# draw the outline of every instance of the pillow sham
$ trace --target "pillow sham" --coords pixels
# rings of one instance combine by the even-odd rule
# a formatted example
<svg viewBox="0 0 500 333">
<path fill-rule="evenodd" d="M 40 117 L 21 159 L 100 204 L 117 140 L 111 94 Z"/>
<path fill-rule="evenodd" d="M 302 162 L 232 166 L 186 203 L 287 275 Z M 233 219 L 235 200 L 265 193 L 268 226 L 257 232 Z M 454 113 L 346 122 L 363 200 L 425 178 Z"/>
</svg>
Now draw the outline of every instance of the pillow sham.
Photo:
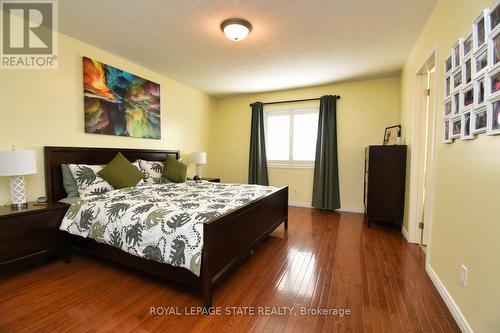
<svg viewBox="0 0 500 333">
<path fill-rule="evenodd" d="M 110 184 L 113 188 L 118 189 L 135 186 L 143 179 L 144 175 L 137 166 L 135 166 L 119 152 L 104 168 L 96 173 L 100 176 Z"/>
<path fill-rule="evenodd" d="M 78 192 L 80 197 L 83 198 L 94 195 L 101 194 L 113 189 L 113 187 L 105 180 L 96 173 L 103 169 L 102 165 L 71 164 L 70 164 L 68 166 L 75 181 L 76 181 Z"/>
<path fill-rule="evenodd" d="M 165 182 L 163 175 L 164 167 L 164 163 L 157 161 L 138 160 L 135 162 L 138 162 L 141 170 L 144 174 L 144 179 L 145 183 L 150 184 L 160 184 Z"/>
<path fill-rule="evenodd" d="M 186 180 L 187 166 L 181 162 L 175 159 L 175 157 L 167 156 L 166 160 L 164 164 L 163 176 L 167 179 L 173 182 L 180 183 L 185 182 Z"/>
<path fill-rule="evenodd" d="M 70 198 L 79 197 L 79 194 L 77 184 L 67 164 L 61 164 L 62 178 L 63 182 L 63 186 L 67 194 L 67 197 Z"/>
</svg>

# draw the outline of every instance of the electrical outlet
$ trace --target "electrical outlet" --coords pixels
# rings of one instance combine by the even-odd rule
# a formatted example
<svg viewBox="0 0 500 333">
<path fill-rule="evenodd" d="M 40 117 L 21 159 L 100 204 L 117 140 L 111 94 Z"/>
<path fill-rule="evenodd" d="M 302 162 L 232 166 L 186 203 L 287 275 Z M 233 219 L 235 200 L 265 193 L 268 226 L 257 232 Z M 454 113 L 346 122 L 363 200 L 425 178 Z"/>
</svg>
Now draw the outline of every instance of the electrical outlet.
<svg viewBox="0 0 500 333">
<path fill-rule="evenodd" d="M 467 285 L 468 269 L 465 265 L 461 265 L 460 268 L 460 281 L 463 286 L 466 287 Z"/>
</svg>

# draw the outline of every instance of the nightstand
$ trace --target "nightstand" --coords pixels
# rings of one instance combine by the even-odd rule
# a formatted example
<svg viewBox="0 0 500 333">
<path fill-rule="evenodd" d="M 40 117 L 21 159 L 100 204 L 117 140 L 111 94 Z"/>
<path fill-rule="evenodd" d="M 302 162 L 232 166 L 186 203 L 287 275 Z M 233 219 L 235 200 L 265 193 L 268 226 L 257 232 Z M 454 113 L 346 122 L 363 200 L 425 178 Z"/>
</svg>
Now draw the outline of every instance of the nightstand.
<svg viewBox="0 0 500 333">
<path fill-rule="evenodd" d="M 35 206 L 30 202 L 27 209 L 15 210 L 8 206 L 0 206 L 0 271 L 5 267 L 25 262 L 32 261 L 58 253 L 62 253 L 65 246 L 65 234 L 58 229 L 69 205 L 59 203 L 49 203 L 43 206 Z"/>
<path fill-rule="evenodd" d="M 220 178 L 215 178 L 205 177 L 200 178 L 204 181 L 212 182 L 216 183 L 220 183 Z M 188 178 L 188 180 L 193 180 L 192 178 Z"/>
</svg>

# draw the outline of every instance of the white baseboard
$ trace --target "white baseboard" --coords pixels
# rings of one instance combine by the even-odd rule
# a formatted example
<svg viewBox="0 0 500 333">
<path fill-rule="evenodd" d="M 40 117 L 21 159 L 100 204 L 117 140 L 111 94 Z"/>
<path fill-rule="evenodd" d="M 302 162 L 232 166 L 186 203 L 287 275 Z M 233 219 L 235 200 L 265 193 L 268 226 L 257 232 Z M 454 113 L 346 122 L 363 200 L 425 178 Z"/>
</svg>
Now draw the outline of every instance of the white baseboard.
<svg viewBox="0 0 500 333">
<path fill-rule="evenodd" d="M 409 242 L 409 235 L 407 230 L 404 225 L 402 225 L 402 229 L 401 230 L 403 235 L 405 239 Z"/>
<path fill-rule="evenodd" d="M 310 203 L 300 202 L 289 201 L 289 206 L 301 207 L 308 208 L 312 208 L 311 204 Z"/>
<path fill-rule="evenodd" d="M 430 265 L 426 263 L 426 271 L 442 298 L 446 304 L 453 317 L 456 321 L 462 332 L 468 333 L 472 333 L 473 331 L 471 327 L 455 302 L 449 293 L 446 288 Z"/>
<path fill-rule="evenodd" d="M 364 214 L 365 212 L 366 211 L 362 208 L 341 208 L 336 210 L 336 211 L 343 212 L 355 213 Z"/>
<path fill-rule="evenodd" d="M 335 211 L 342 212 L 359 213 L 364 214 L 364 209 L 360 208 L 340 208 Z M 289 205 L 291 206 L 307 208 L 312 208 L 311 204 L 310 203 L 300 202 L 289 201 Z"/>
</svg>

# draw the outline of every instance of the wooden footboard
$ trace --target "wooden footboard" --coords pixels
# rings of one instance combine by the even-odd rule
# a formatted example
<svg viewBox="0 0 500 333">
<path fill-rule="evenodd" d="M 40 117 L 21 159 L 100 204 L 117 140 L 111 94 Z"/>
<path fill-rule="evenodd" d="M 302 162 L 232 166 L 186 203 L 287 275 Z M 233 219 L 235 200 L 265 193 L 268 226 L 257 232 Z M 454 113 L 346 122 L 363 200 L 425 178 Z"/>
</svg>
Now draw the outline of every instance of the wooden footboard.
<svg viewBox="0 0 500 333">
<path fill-rule="evenodd" d="M 209 224 L 205 224 L 202 268 L 201 277 L 203 281 L 203 299 L 205 307 L 210 307 L 213 286 L 240 263 L 244 259 L 283 222 L 286 230 L 288 225 L 288 187 L 284 187 L 274 193 L 235 211 L 226 214 Z"/>
</svg>

